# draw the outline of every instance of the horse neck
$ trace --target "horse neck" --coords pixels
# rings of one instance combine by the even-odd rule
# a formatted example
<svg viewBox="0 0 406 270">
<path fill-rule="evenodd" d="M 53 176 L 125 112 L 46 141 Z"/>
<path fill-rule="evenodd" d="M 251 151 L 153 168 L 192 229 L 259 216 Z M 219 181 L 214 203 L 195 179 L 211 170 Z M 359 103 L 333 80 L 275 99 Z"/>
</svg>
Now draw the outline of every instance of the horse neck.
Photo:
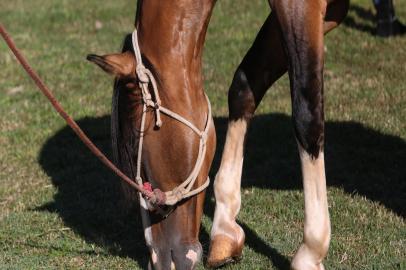
<svg viewBox="0 0 406 270">
<path fill-rule="evenodd" d="M 203 91 L 202 66 L 202 52 L 208 23 L 214 3 L 213 0 L 196 1 L 190 0 L 165 1 L 161 0 L 149 0 L 147 1 L 139 1 L 136 22 L 139 36 L 140 48 L 143 55 L 151 65 L 158 81 L 161 98 L 173 101 L 175 99 L 179 102 L 189 103 L 192 107 L 198 99 L 202 97 Z"/>
</svg>

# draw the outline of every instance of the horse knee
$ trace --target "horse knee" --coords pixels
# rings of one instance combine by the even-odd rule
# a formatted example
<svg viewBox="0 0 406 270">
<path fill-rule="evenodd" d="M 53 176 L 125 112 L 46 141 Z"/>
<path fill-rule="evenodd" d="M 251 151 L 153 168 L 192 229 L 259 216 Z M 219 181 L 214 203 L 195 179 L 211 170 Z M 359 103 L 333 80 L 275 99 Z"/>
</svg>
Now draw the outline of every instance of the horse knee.
<svg viewBox="0 0 406 270">
<path fill-rule="evenodd" d="M 314 105 L 313 106 L 313 110 L 309 107 L 312 107 L 307 100 L 301 99 L 303 100 L 299 101 L 293 109 L 293 116 L 295 135 L 298 142 L 304 150 L 312 156 L 317 157 L 319 153 L 323 150 L 324 138 L 324 124 L 323 105 L 321 101 Z"/>
<path fill-rule="evenodd" d="M 231 120 L 242 119 L 240 118 L 250 119 L 255 111 L 255 100 L 254 95 L 251 89 L 246 73 L 239 67 L 234 74 L 233 80 L 228 93 L 229 115 L 229 119 Z"/>
</svg>

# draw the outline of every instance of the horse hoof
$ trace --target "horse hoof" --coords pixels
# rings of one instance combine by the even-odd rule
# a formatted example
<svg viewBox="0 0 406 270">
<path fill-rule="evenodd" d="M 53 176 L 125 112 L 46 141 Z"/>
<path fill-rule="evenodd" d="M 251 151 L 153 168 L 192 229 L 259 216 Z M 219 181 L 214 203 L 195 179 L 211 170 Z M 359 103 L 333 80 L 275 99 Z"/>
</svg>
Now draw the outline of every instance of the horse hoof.
<svg viewBox="0 0 406 270">
<path fill-rule="evenodd" d="M 217 268 L 222 266 L 228 264 L 236 262 L 240 260 L 242 256 L 242 251 L 244 243 L 244 236 L 239 243 L 229 237 L 222 235 L 217 235 L 212 239 L 209 251 L 209 255 L 206 263 L 209 268 Z"/>
</svg>

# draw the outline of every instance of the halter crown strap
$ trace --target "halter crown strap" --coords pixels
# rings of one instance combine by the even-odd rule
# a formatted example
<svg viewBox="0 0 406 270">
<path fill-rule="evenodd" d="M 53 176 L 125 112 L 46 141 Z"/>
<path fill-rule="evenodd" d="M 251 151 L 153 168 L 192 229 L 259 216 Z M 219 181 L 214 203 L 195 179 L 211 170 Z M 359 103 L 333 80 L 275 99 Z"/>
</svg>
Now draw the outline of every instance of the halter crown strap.
<svg viewBox="0 0 406 270">
<path fill-rule="evenodd" d="M 160 114 L 163 113 L 187 126 L 200 137 L 199 149 L 197 159 L 195 165 L 187 179 L 175 188 L 173 190 L 165 192 L 156 196 L 159 201 L 159 197 L 163 198 L 163 204 L 168 205 L 174 205 L 178 202 L 186 198 L 190 197 L 199 193 L 209 186 L 210 181 L 209 176 L 204 184 L 192 190 L 192 188 L 200 172 L 206 152 L 206 143 L 212 116 L 211 113 L 211 106 L 207 95 L 205 95 L 208 106 L 208 113 L 205 127 L 203 131 L 199 130 L 195 125 L 180 115 L 172 111 L 161 105 L 161 101 L 158 93 L 156 80 L 150 70 L 143 65 L 138 39 L 137 30 L 135 29 L 132 34 L 132 40 L 135 57 L 137 62 L 136 71 L 140 88 L 142 93 L 143 107 L 141 120 L 140 135 L 138 146 L 136 180 L 139 185 L 143 185 L 143 180 L 141 176 L 141 164 L 142 156 L 143 140 L 145 129 L 145 121 L 147 108 L 151 107 L 155 110 L 156 118 L 155 126 L 161 127 L 162 123 Z M 153 91 L 153 97 L 149 90 L 149 84 L 151 84 Z M 145 203 L 145 199 L 141 196 L 141 200 Z M 151 203 L 160 204 L 160 202 L 158 201 Z"/>
</svg>

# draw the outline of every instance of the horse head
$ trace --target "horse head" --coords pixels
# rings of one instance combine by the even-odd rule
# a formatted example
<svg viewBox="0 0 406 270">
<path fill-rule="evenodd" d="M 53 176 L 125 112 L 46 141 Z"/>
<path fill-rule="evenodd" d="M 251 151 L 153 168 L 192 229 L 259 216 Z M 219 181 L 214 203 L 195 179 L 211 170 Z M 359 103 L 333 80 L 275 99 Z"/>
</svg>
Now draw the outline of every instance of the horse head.
<svg viewBox="0 0 406 270">
<path fill-rule="evenodd" d="M 170 269 L 173 265 L 178 269 L 194 269 L 202 254 L 202 248 L 198 239 L 205 195 L 204 188 L 208 183 L 208 174 L 215 150 L 215 133 L 207 98 L 203 90 L 203 81 L 201 73 L 201 55 L 209 16 L 213 5 L 212 1 L 206 1 L 209 6 L 191 1 L 181 1 L 174 3 L 155 1 L 141 1 L 137 21 L 140 57 L 136 57 L 134 40 L 129 34 L 125 39 L 122 52 L 100 56 L 92 54 L 86 58 L 115 77 L 111 123 L 113 151 L 117 165 L 132 179 L 150 183 L 153 188 L 165 192 L 167 201 L 172 201 L 169 206 L 154 205 L 125 185 L 124 193 L 130 203 L 136 198 L 140 201 L 145 239 L 150 252 L 150 266 L 155 269 Z M 153 78 L 156 89 L 150 84 L 144 89 L 137 69 L 142 63 Z M 187 11 L 200 9 L 198 16 L 191 17 Z M 162 125 L 157 125 L 157 111 L 161 111 Z M 142 137 L 142 148 L 139 152 Z M 180 8 L 186 12 L 178 12 Z M 188 181 L 188 185 L 183 184 Z"/>
</svg>

